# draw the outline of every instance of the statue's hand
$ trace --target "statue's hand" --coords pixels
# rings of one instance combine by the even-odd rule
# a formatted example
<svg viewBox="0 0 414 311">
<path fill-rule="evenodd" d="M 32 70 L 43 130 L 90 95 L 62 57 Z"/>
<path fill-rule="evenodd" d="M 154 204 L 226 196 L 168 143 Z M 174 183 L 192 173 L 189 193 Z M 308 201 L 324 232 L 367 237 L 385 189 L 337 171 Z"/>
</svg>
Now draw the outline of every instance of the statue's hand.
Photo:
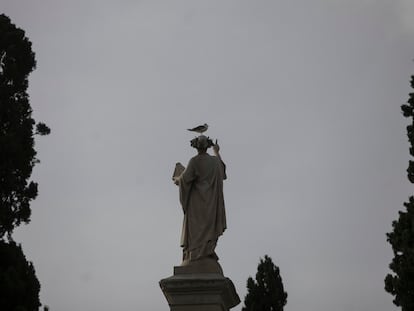
<svg viewBox="0 0 414 311">
<path fill-rule="evenodd" d="M 213 146 L 213 150 L 216 155 L 220 154 L 219 153 L 220 147 L 217 142 L 217 140 L 216 140 L 214 145 Z"/>
</svg>

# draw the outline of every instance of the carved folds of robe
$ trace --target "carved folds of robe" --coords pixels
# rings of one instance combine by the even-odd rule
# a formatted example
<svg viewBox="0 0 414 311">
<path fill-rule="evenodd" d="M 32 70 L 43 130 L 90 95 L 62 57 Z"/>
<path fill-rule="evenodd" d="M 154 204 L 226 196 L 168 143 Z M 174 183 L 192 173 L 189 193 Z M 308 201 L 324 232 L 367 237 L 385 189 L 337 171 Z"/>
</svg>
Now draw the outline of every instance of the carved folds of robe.
<svg viewBox="0 0 414 311">
<path fill-rule="evenodd" d="M 192 261 L 206 257 L 218 258 L 215 253 L 215 249 L 218 238 L 223 233 L 226 228 L 226 219 L 223 192 L 223 180 L 226 179 L 225 165 L 220 158 L 204 153 L 193 157 L 189 162 L 187 167 L 181 175 L 179 179 L 180 200 L 184 213 L 184 217 L 181 240 L 181 245 L 183 248 L 183 264 L 187 262 Z"/>
</svg>

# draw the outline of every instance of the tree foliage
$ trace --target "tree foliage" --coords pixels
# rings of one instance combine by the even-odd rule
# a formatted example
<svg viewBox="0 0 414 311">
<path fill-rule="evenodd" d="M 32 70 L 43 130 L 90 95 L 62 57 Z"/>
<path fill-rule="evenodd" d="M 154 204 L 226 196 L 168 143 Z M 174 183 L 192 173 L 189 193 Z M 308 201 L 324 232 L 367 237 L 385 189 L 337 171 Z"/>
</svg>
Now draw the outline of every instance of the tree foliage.
<svg viewBox="0 0 414 311">
<path fill-rule="evenodd" d="M 19 311 L 34 311 L 39 309 L 40 305 L 39 297 L 40 285 L 35 273 L 32 263 L 27 261 L 22 251 L 21 247 L 12 241 L 8 242 L 0 240 L 0 310 Z"/>
<path fill-rule="evenodd" d="M 34 134 L 44 135 L 50 132 L 49 128 L 43 123 L 38 123 L 34 132 L 35 122 L 32 116 L 32 112 L 27 91 L 28 85 L 28 76 L 35 67 L 36 63 L 32 45 L 22 29 L 17 28 L 6 15 L 2 14 L 0 18 L 0 239 L 4 239 L 5 235 L 10 239 L 14 228 L 22 222 L 29 222 L 31 213 L 30 203 L 38 194 L 37 183 L 29 180 L 34 166 L 37 161 L 34 146 Z"/>
<path fill-rule="evenodd" d="M 255 280 L 250 277 L 248 278 L 247 285 L 248 292 L 244 301 L 245 306 L 242 309 L 242 311 L 282 311 L 287 302 L 287 294 L 284 289 L 279 269 L 276 265 L 273 264 L 272 259 L 265 254 L 264 259 L 260 259 Z"/>
<path fill-rule="evenodd" d="M 386 275 L 385 282 L 385 290 L 394 296 L 393 302 L 397 306 L 401 307 L 402 311 L 410 311 L 414 310 L 414 198 L 412 195 L 408 201 L 404 203 L 405 211 L 399 211 L 399 218 L 392 223 L 393 231 L 387 234 L 387 240 L 391 245 L 393 250 L 394 256 L 389 266 L 394 273 Z M 410 118 L 411 123 L 407 127 L 407 133 L 410 146 L 410 155 L 414 157 L 414 93 L 410 93 L 407 103 L 401 106 L 404 117 Z M 410 160 L 407 171 L 407 176 L 410 182 L 414 184 L 414 161 Z M 411 78 L 411 86 L 414 90 L 414 75 Z"/>
<path fill-rule="evenodd" d="M 5 14 L 0 14 L 0 21 L 0 310 L 19 311 L 34 311 L 39 309 L 40 305 L 39 297 L 40 285 L 35 273 L 32 263 L 27 261 L 20 246 L 13 241 L 11 235 L 15 227 L 24 222 L 29 222 L 31 212 L 30 203 L 37 195 L 37 184 L 30 179 L 34 165 L 38 162 L 34 145 L 34 135 L 46 135 L 50 133 L 50 129 L 43 123 L 36 124 L 32 116 L 32 112 L 27 91 L 28 85 L 28 77 L 36 65 L 34 52 L 32 51 L 31 44 L 23 30 L 16 27 Z"/>
</svg>

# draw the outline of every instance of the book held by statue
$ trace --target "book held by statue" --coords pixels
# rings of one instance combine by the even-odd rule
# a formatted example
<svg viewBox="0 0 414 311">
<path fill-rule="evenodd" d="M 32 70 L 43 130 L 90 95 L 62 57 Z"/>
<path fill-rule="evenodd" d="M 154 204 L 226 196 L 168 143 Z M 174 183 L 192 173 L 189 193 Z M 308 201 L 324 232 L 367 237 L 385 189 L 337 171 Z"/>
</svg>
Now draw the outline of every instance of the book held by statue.
<svg viewBox="0 0 414 311">
<path fill-rule="evenodd" d="M 185 169 L 185 167 L 179 162 L 177 162 L 175 166 L 175 167 L 172 178 L 174 179 L 175 178 L 179 177 Z"/>
</svg>

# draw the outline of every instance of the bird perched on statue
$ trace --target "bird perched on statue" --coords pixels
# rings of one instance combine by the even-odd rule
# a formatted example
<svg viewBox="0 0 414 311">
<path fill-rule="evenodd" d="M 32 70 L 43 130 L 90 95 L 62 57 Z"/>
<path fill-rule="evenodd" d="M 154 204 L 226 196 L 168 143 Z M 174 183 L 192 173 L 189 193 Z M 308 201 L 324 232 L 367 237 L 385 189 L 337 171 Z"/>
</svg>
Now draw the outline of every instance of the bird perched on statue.
<svg viewBox="0 0 414 311">
<path fill-rule="evenodd" d="M 195 127 L 191 129 L 188 129 L 188 131 L 196 132 L 201 134 L 206 131 L 207 131 L 208 127 L 208 124 L 205 123 L 205 124 L 198 126 Z"/>
</svg>

